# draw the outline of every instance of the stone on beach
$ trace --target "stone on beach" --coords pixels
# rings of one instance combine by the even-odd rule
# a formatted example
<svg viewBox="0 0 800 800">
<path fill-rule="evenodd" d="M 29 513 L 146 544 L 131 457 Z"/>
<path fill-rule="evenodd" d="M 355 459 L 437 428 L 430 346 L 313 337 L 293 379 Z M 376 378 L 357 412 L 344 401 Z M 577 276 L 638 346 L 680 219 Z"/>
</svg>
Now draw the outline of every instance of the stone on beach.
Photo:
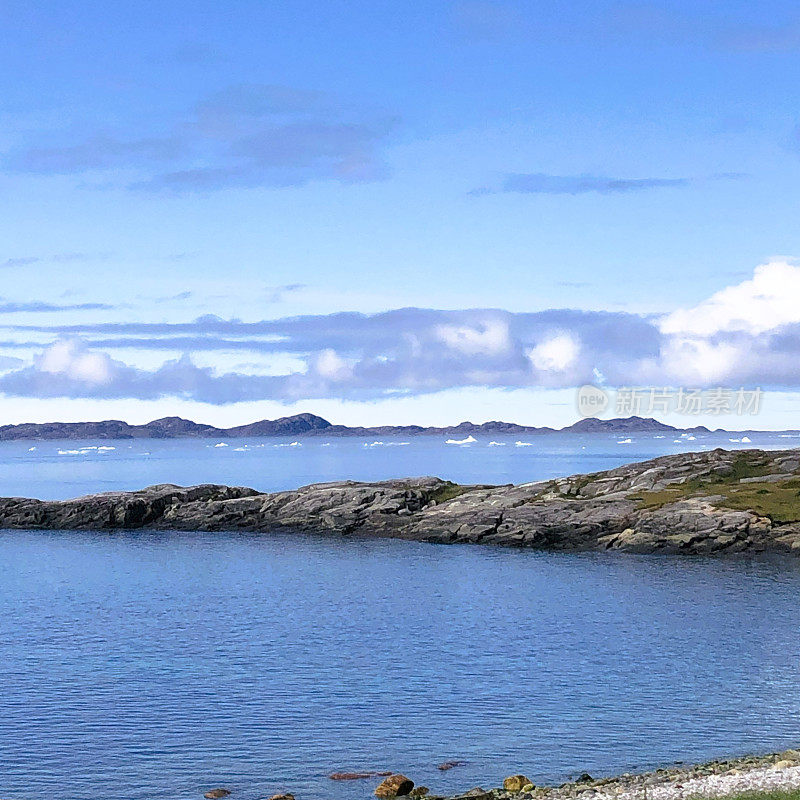
<svg viewBox="0 0 800 800">
<path fill-rule="evenodd" d="M 506 778 L 503 783 L 504 789 L 514 792 L 521 792 L 526 786 L 531 785 L 531 781 L 528 780 L 528 778 L 521 774 L 517 774 Z"/>
<path fill-rule="evenodd" d="M 401 774 L 393 774 L 385 779 L 375 790 L 374 795 L 379 798 L 393 798 L 407 795 L 414 789 L 414 782 Z"/>
</svg>

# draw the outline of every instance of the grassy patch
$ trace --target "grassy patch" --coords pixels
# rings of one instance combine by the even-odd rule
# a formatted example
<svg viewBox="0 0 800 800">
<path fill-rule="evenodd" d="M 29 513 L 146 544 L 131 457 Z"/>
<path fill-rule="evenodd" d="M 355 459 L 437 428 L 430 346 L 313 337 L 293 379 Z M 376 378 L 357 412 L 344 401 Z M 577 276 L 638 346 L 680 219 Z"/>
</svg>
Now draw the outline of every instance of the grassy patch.
<svg viewBox="0 0 800 800">
<path fill-rule="evenodd" d="M 800 479 L 795 478 L 779 483 L 755 482 L 743 484 L 738 482 L 744 478 L 754 478 L 766 476 L 772 469 L 768 458 L 760 454 L 743 452 L 736 455 L 729 472 L 689 479 L 685 483 L 669 486 L 659 491 L 645 492 L 635 498 L 642 510 L 656 510 L 668 504 L 693 497 L 712 495 L 721 495 L 724 499 L 719 505 L 736 510 L 750 510 L 780 523 L 800 520 Z"/>
<path fill-rule="evenodd" d="M 788 523 L 800 520 L 800 479 L 794 478 L 783 482 L 777 483 L 756 482 L 728 487 L 725 493 L 724 506 L 737 510 L 751 510 L 762 516 L 769 517 L 774 523 Z"/>
<path fill-rule="evenodd" d="M 432 492 L 428 498 L 428 502 L 435 501 L 437 505 L 457 497 L 465 493 L 467 489 L 457 484 L 447 481 Z"/>
</svg>

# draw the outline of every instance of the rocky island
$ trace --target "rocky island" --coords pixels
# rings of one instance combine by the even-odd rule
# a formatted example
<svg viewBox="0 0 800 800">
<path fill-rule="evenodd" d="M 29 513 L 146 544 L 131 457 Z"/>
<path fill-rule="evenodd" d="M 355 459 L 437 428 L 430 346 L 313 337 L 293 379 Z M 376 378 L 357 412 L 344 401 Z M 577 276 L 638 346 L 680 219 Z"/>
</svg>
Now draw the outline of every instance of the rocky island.
<svg viewBox="0 0 800 800">
<path fill-rule="evenodd" d="M 643 553 L 714 554 L 769 551 L 800 554 L 800 450 L 766 451 L 757 450 L 733 451 L 719 450 L 666 456 L 605 471 L 518 485 L 458 485 L 432 476 L 367 483 L 347 481 L 312 485 L 290 491 L 263 493 L 244 487 L 155 485 L 139 491 L 102 493 L 64 501 L 0 498 L 0 527 L 8 529 L 71 529 L 104 530 L 143 528 L 183 530 L 272 532 L 280 529 L 339 536 L 380 536 L 441 543 L 478 543 L 555 550 L 619 550 Z"/>
</svg>

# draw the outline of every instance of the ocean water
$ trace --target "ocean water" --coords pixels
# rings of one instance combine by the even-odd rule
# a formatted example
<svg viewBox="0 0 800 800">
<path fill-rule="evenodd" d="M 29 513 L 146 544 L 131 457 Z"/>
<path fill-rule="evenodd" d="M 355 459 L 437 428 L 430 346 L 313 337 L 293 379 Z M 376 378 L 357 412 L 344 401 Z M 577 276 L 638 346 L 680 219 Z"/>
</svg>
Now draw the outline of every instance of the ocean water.
<svg viewBox="0 0 800 800">
<path fill-rule="evenodd" d="M 399 770 L 439 792 L 498 785 L 506 775 L 522 771 L 535 781 L 560 781 L 585 770 L 598 775 L 800 744 L 800 561 L 790 559 L 649 557 L 618 554 L 551 554 L 466 545 L 446 546 L 400 541 L 332 539 L 313 535 L 180 533 L 152 531 L 97 533 L 0 531 L 0 797 L 12 800 L 189 800 L 218 785 L 233 789 L 232 799 L 254 800 L 289 790 L 300 800 L 367 800 L 379 779 L 340 784 L 326 778 L 331 771 Z M 181 442 L 87 443 L 118 448 L 73 454 L 83 443 L 16 443 L 1 445 L 2 493 L 55 497 L 162 481 L 216 480 L 276 489 L 322 478 L 438 473 L 454 479 L 504 482 L 593 469 L 715 441 L 680 443 L 651 439 L 618 444 L 624 437 L 548 438 L 530 447 L 446 444 L 425 439 L 390 448 L 349 440 L 303 442 L 303 447 L 272 447 L 276 442 Z M 461 758 L 465 765 L 440 773 L 437 763 Z M 752 445 L 789 447 L 791 440 L 754 441 Z"/>
<path fill-rule="evenodd" d="M 800 436 L 774 433 L 750 433 L 744 443 L 740 434 L 672 435 L 650 434 L 596 435 L 558 434 L 522 437 L 516 436 L 479 437 L 476 441 L 453 445 L 446 436 L 374 439 L 313 437 L 294 440 L 284 438 L 60 441 L 40 442 L 0 442 L 0 496 L 31 496 L 43 499 L 62 499 L 99 491 L 130 490 L 158 483 L 242 485 L 265 491 L 291 489 L 313 482 L 346 479 L 371 480 L 432 474 L 461 483 L 518 483 L 610 468 L 626 463 L 663 455 L 717 447 L 734 448 L 760 447 L 767 449 L 800 447 Z M 450 441 L 461 442 L 464 437 L 454 436 Z"/>
</svg>

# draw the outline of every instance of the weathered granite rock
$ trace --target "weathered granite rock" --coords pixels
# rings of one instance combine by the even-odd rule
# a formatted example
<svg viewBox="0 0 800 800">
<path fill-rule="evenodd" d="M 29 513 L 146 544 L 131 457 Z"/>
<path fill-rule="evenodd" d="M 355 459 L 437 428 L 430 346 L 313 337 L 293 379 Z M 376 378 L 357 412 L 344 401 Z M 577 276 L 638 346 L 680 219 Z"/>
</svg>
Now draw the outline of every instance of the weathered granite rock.
<svg viewBox="0 0 800 800">
<path fill-rule="evenodd" d="M 210 790 L 204 793 L 203 797 L 207 800 L 218 800 L 225 797 L 229 796 L 232 792 L 230 790 L 222 788 L 215 788 L 217 789 Z"/>
<path fill-rule="evenodd" d="M 395 774 L 388 777 L 376 788 L 374 793 L 377 798 L 393 798 L 407 795 L 414 789 L 414 782 L 401 774 Z"/>
<path fill-rule="evenodd" d="M 523 788 L 531 784 L 527 777 L 521 774 L 517 774 L 506 778 L 503 782 L 503 788 L 508 791 L 517 792 L 521 792 Z"/>
<path fill-rule="evenodd" d="M 134 492 L 110 492 L 64 501 L 43 501 L 21 498 L 0 498 L 0 528 L 105 530 L 141 528 L 192 530 L 238 530 L 268 533 L 283 528 L 333 535 L 383 536 L 444 543 L 479 543 L 561 550 L 591 549 L 706 554 L 771 551 L 800 554 L 800 501 L 793 482 L 800 480 L 799 451 L 713 451 L 667 456 L 598 473 L 514 486 L 460 486 L 432 477 L 365 483 L 347 481 L 312 485 L 292 491 L 264 494 L 248 488 L 211 485 L 188 487 L 160 485 Z M 759 509 L 760 500 L 750 507 L 746 498 L 761 498 L 773 491 L 782 493 L 777 515 Z"/>
</svg>

